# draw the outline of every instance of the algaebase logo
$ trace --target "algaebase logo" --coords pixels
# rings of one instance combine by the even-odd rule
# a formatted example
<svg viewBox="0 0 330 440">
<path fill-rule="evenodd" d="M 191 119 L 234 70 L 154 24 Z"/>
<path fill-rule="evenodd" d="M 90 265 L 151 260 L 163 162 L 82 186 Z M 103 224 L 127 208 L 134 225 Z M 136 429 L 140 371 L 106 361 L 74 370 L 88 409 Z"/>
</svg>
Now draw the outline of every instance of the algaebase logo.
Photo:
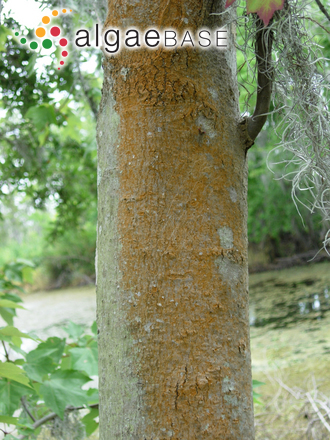
<svg viewBox="0 0 330 440">
<path fill-rule="evenodd" d="M 97 48 L 101 47 L 105 55 L 113 56 L 119 53 L 123 47 L 128 50 L 137 50 L 140 48 L 145 48 L 151 50 L 162 48 L 165 50 L 175 50 L 183 48 L 197 48 L 205 50 L 211 48 L 220 50 L 224 50 L 228 48 L 228 39 L 227 30 L 223 28 L 213 30 L 203 29 L 193 32 L 187 29 L 180 33 L 173 29 L 165 29 L 159 30 L 155 28 L 150 28 L 142 32 L 138 29 L 133 28 L 121 29 L 108 27 L 99 34 L 100 25 L 96 24 L 94 33 L 92 29 L 80 29 L 76 31 L 76 38 L 74 42 L 75 47 L 81 49 L 88 48 L 92 46 Z M 61 28 L 56 24 L 50 23 L 60 15 L 71 13 L 73 9 L 63 9 L 60 11 L 54 10 L 48 15 L 42 17 L 42 23 L 35 31 L 36 40 L 28 41 L 25 36 L 16 31 L 15 35 L 20 38 L 20 43 L 35 51 L 41 48 L 48 50 L 57 45 L 61 48 L 61 57 L 59 71 L 65 64 L 65 60 L 69 53 L 67 49 L 68 44 L 68 40 L 63 37 Z M 91 36 L 93 32 L 96 40 L 92 42 Z"/>
<path fill-rule="evenodd" d="M 27 45 L 30 50 L 35 51 L 40 49 L 41 47 L 48 50 L 57 45 L 61 48 L 61 58 L 58 69 L 59 71 L 65 63 L 65 59 L 69 54 L 67 47 L 68 45 L 68 40 L 62 36 L 62 29 L 57 25 L 52 25 L 52 20 L 60 15 L 63 15 L 72 12 L 72 9 L 63 9 L 60 11 L 54 10 L 48 15 L 43 15 L 40 26 L 35 30 L 35 35 L 38 39 L 28 40 L 26 36 L 22 35 L 14 28 L 15 36 L 19 38 L 22 45 Z"/>
</svg>

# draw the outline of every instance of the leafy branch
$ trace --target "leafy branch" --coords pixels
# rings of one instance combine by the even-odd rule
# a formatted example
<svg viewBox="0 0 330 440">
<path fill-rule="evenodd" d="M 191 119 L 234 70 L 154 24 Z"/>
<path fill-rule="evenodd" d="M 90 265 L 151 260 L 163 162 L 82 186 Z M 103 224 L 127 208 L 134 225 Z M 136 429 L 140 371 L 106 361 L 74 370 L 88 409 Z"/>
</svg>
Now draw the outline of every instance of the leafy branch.
<svg viewBox="0 0 330 440">
<path fill-rule="evenodd" d="M 90 411 L 86 416 L 78 419 L 82 439 L 85 434 L 90 435 L 99 426 L 95 420 L 98 416 L 98 392 L 95 388 L 83 389 L 84 385 L 92 380 L 90 376 L 98 375 L 96 328 L 96 322 L 92 327 L 92 334 L 86 334 L 85 328 L 72 322 L 64 329 L 69 337 L 69 341 L 56 337 L 50 337 L 46 341 L 42 341 L 27 333 L 23 333 L 13 325 L 13 320 L 16 315 L 16 308 L 22 308 L 22 301 L 17 291 L 22 291 L 22 285 L 27 279 L 33 267 L 32 263 L 24 260 L 20 260 L 6 265 L 0 272 L 0 315 L 8 325 L 0 328 L 0 338 L 3 348 L 4 363 L 0 361 L 0 415 L 0 423 L 16 426 L 18 439 L 32 439 L 37 435 L 42 425 L 51 422 L 58 427 L 60 425 L 66 426 L 70 421 L 67 415 L 83 409 Z M 26 352 L 22 349 L 22 339 L 31 339 L 38 345 L 32 351 Z M 19 417 L 13 417 L 14 411 L 21 410 Z M 3 429 L 5 436 L 11 434 Z"/>
</svg>

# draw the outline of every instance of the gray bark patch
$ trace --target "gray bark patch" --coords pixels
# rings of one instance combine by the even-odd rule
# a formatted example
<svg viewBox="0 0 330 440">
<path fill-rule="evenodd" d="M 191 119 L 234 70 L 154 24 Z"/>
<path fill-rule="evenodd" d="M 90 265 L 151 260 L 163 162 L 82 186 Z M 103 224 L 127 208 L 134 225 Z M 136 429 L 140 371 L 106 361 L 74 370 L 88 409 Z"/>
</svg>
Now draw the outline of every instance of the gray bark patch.
<svg viewBox="0 0 330 440">
<path fill-rule="evenodd" d="M 238 198 L 236 190 L 234 188 L 230 187 L 229 189 L 228 187 L 228 193 L 229 191 L 230 199 L 233 200 L 231 201 L 235 203 L 237 202 L 237 198 Z"/>
<path fill-rule="evenodd" d="M 233 247 L 233 233 L 232 229 L 227 226 L 226 226 L 219 228 L 217 232 L 218 232 L 220 239 L 221 247 L 225 249 L 229 249 Z"/>
<path fill-rule="evenodd" d="M 243 276 L 243 268 L 236 262 L 232 261 L 225 257 L 220 257 L 215 260 L 215 263 L 218 267 L 218 271 L 222 276 L 223 280 L 230 285 L 234 290 L 238 283 L 242 280 Z"/>
</svg>

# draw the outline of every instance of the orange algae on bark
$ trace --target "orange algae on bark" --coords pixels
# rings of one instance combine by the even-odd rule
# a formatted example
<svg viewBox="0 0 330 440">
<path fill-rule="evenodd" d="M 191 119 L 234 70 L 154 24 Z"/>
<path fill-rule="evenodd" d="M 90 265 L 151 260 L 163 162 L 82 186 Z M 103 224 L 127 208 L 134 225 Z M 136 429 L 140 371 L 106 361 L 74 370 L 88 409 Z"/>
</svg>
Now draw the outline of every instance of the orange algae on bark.
<svg viewBox="0 0 330 440">
<path fill-rule="evenodd" d="M 157 50 L 122 51 L 118 56 L 105 59 L 105 79 L 99 131 L 108 130 L 106 121 L 116 114 L 118 135 L 99 140 L 100 167 L 98 250 L 98 317 L 100 332 L 100 381 L 101 439 L 234 439 L 253 439 L 253 424 L 248 315 L 246 208 L 247 170 L 244 140 L 238 127 L 239 117 L 234 55 L 232 46 L 228 51 L 180 49 L 176 51 Z M 173 10 L 166 7 L 167 1 L 159 4 L 140 2 L 136 8 L 124 1 L 114 3 L 109 1 L 109 23 L 119 26 L 131 19 L 137 27 L 154 23 L 183 27 L 185 14 L 195 29 L 204 24 L 213 25 L 209 12 L 218 12 L 223 3 L 218 1 L 218 10 L 212 10 L 211 2 L 173 2 Z M 111 95 L 113 112 L 109 116 L 105 113 Z M 112 143 L 107 154 L 107 142 Z"/>
</svg>

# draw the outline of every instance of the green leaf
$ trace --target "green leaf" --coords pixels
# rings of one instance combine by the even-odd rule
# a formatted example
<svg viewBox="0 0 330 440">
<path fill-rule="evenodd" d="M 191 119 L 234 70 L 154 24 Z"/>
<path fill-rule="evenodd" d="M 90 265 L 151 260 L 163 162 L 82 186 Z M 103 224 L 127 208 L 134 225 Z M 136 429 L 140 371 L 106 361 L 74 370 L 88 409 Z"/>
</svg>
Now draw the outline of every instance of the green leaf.
<svg viewBox="0 0 330 440">
<path fill-rule="evenodd" d="M 42 383 L 34 382 L 32 385 L 35 392 L 41 399 L 42 397 L 42 396 L 40 392 L 40 388 L 41 384 Z"/>
<path fill-rule="evenodd" d="M 90 378 L 83 374 L 72 370 L 59 370 L 51 375 L 50 380 L 43 383 L 40 387 L 40 392 L 44 399 L 46 405 L 54 411 L 59 417 L 63 419 L 65 407 L 69 405 L 80 406 L 88 403 L 87 391 L 80 389 L 84 384 L 90 381 Z"/>
<path fill-rule="evenodd" d="M 39 359 L 35 357 L 32 359 L 32 356 L 29 357 L 30 352 L 27 355 L 27 363 L 23 367 L 28 377 L 32 380 L 39 382 L 43 382 L 45 376 L 55 371 L 57 364 L 52 361 L 54 360 L 50 357 L 43 357 Z"/>
<path fill-rule="evenodd" d="M 30 379 L 39 382 L 43 382 L 45 376 L 54 372 L 63 353 L 65 345 L 65 339 L 53 337 L 54 338 L 49 338 L 46 342 L 40 343 L 38 347 L 34 350 L 30 351 L 26 356 L 26 363 L 23 367 L 27 374 Z"/>
<path fill-rule="evenodd" d="M 76 340 L 84 333 L 84 327 L 80 325 L 76 324 L 71 321 L 70 320 L 67 327 L 64 327 L 64 329 L 71 339 Z"/>
<path fill-rule="evenodd" d="M 0 423 L 4 423 L 14 425 L 18 425 L 18 419 L 17 417 L 3 416 L 0 415 Z"/>
<path fill-rule="evenodd" d="M 98 353 L 97 344 L 96 341 L 94 345 L 81 348 L 79 347 L 71 349 L 70 353 L 72 357 L 72 367 L 73 369 L 85 371 L 89 376 L 96 375 L 98 374 Z"/>
<path fill-rule="evenodd" d="M 61 364 L 61 366 L 60 364 L 62 370 L 71 370 L 72 368 L 72 360 L 71 356 L 64 356 L 66 357 L 62 357 Z"/>
<path fill-rule="evenodd" d="M 65 346 L 65 339 L 61 339 L 57 337 L 50 337 L 44 342 L 40 343 L 36 349 L 28 353 L 27 358 L 31 361 L 38 358 L 39 359 L 48 357 L 52 357 L 53 362 L 58 363 L 62 356 Z"/>
<path fill-rule="evenodd" d="M 9 294 L 8 292 L 6 293 L 5 294 L 3 299 L 8 299 L 14 302 L 19 303 L 23 303 L 23 301 L 20 296 L 17 295 L 11 292 Z"/>
<path fill-rule="evenodd" d="M 15 309 L 3 307 L 0 307 L 0 314 L 7 324 L 12 325 L 13 325 L 13 319 L 16 315 L 16 313 Z M 22 302 L 21 298 L 17 295 L 12 293 L 4 293 L 6 294 L 2 295 L 2 299 L 6 299 L 12 301 L 16 303 L 22 303 Z"/>
<path fill-rule="evenodd" d="M 11 308 L 19 308 L 24 309 L 24 307 L 12 301 L 4 299 L 0 299 L 0 307 Z"/>
<path fill-rule="evenodd" d="M 261 394 L 254 391 L 255 388 L 265 385 L 265 383 L 254 379 L 252 380 L 253 394 L 253 402 L 262 405 L 264 405 L 263 402 L 260 401 L 259 398 L 261 395 Z"/>
<path fill-rule="evenodd" d="M 7 326 L 3 328 L 0 328 L 0 341 L 2 335 L 5 336 L 13 336 L 35 340 L 35 339 L 28 334 L 20 331 L 15 327 L 11 326 Z"/>
<path fill-rule="evenodd" d="M 11 341 L 13 345 L 19 348 L 21 347 L 22 343 L 22 341 L 20 337 L 13 336 L 12 338 L 11 336 Z"/>
<path fill-rule="evenodd" d="M 260 381 L 256 380 L 253 379 L 252 381 L 253 389 L 263 385 L 267 385 L 265 383 Z"/>
<path fill-rule="evenodd" d="M 94 388 L 90 388 L 87 390 L 88 400 L 88 405 L 91 405 L 99 403 L 99 393 L 98 389 Z"/>
<path fill-rule="evenodd" d="M 35 126 L 38 131 L 44 130 L 49 124 L 57 124 L 55 111 L 53 106 L 49 104 L 41 104 L 40 106 L 36 106 L 30 107 L 25 116 L 26 118 L 30 119 Z"/>
<path fill-rule="evenodd" d="M 16 315 L 15 309 L 7 308 L 0 307 L 0 315 L 8 325 L 13 325 L 13 319 Z"/>
<path fill-rule="evenodd" d="M 10 362 L 0 362 L 0 377 L 10 379 L 8 380 L 13 380 L 22 384 L 26 386 L 30 387 L 29 380 L 24 370 L 23 370 L 14 364 Z"/>
<path fill-rule="evenodd" d="M 31 394 L 31 389 L 21 384 L 16 382 L 12 382 L 8 380 L 4 379 L 5 380 L 0 380 L 0 413 L 10 416 L 20 407 L 20 401 L 21 397 Z"/>
<path fill-rule="evenodd" d="M 87 436 L 89 436 L 97 429 L 99 424 L 95 421 L 95 418 L 99 416 L 99 412 L 98 408 L 92 408 L 88 414 L 84 416 L 81 420 L 82 422 L 85 426 L 85 428 Z"/>
<path fill-rule="evenodd" d="M 98 330 L 97 326 L 97 322 L 95 321 L 94 321 L 91 327 L 91 329 L 94 335 L 97 335 Z"/>
</svg>

